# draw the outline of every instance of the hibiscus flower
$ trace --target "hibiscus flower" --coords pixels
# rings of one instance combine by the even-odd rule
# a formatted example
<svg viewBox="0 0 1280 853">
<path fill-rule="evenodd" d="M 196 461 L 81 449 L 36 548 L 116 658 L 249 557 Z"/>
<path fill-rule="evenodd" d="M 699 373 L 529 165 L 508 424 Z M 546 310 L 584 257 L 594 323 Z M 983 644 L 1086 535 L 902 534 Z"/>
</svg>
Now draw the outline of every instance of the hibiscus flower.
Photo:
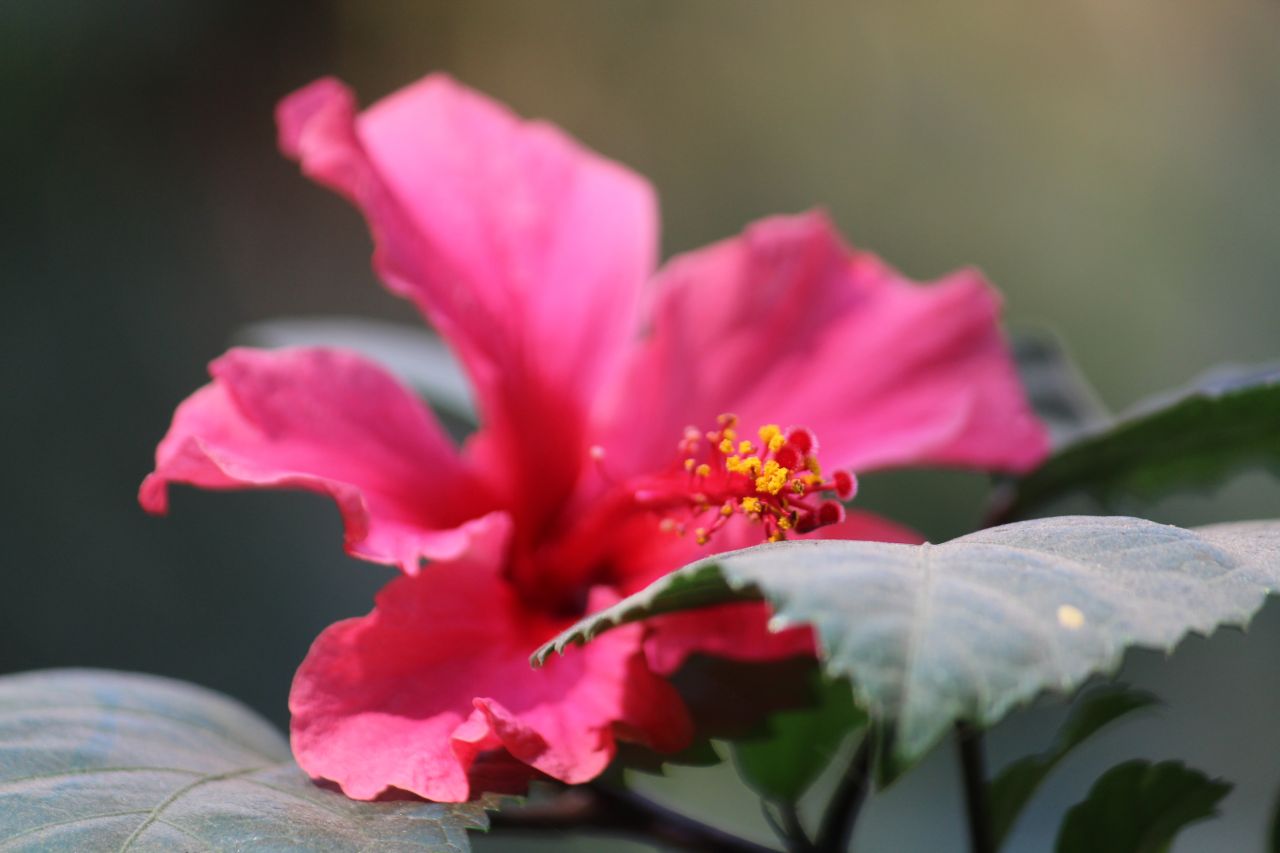
<svg viewBox="0 0 1280 853">
<path fill-rule="evenodd" d="M 620 738 L 671 751 L 688 743 L 691 724 L 679 697 L 665 679 L 693 651 L 761 661 L 813 651 L 806 629 L 769 633 L 764 605 L 742 604 L 617 630 L 538 671 L 529 667 L 529 652 L 574 620 L 701 556 L 770 539 L 813 536 L 919 541 L 913 533 L 869 514 L 843 511 L 857 472 L 902 465 L 944 465 L 1020 471 L 1040 460 L 1046 435 L 1028 408 L 997 324 L 999 299 L 977 271 L 963 270 L 924 287 L 844 243 L 821 212 L 769 218 L 720 243 L 677 257 L 656 272 L 657 203 L 645 179 L 586 150 L 552 125 L 520 120 L 505 108 L 443 75 L 433 75 L 359 112 L 348 88 L 323 79 L 285 99 L 278 110 L 281 147 L 310 176 L 360 207 L 373 234 L 375 270 L 392 291 L 412 300 L 458 355 L 476 392 L 482 422 L 461 449 L 450 441 L 427 407 L 386 371 L 355 353 L 323 348 L 231 351 L 211 364 L 212 381 L 180 405 L 139 496 L 148 511 L 165 513 L 170 482 L 213 488 L 298 488 L 329 494 L 340 508 L 349 553 L 403 570 L 381 591 L 371 614 L 333 624 L 316 640 L 294 679 L 290 700 L 293 751 L 304 770 L 366 800 L 396 788 L 438 801 L 465 801 L 485 786 L 485 774 L 516 765 L 572 784 L 589 780 L 609 764 Z"/>
</svg>

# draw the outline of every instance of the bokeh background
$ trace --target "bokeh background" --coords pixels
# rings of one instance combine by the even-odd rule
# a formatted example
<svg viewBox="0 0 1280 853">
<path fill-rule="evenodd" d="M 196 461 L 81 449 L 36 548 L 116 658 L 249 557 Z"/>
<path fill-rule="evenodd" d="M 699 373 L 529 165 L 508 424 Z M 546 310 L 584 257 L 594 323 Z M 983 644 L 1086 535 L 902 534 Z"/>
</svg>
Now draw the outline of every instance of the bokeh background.
<svg viewBox="0 0 1280 853">
<path fill-rule="evenodd" d="M 387 572 L 342 557 L 337 512 L 315 496 L 177 492 L 170 519 L 147 518 L 133 498 L 176 403 L 205 380 L 204 367 L 246 323 L 287 315 L 354 315 L 414 323 L 412 310 L 380 289 L 368 268 L 369 242 L 359 216 L 275 153 L 271 109 L 280 96 L 324 73 L 345 77 L 369 101 L 431 70 L 445 69 L 530 115 L 548 118 L 654 180 L 663 204 L 668 255 L 733 233 L 759 215 L 825 205 L 850 239 L 924 279 L 968 263 L 980 265 L 1006 294 L 1009 322 L 1057 329 L 1106 402 L 1117 409 L 1216 364 L 1280 358 L 1280 4 L 1273 0 L 1080 0 L 1048 4 L 988 0 L 946 5 L 905 0 L 788 3 L 759 0 L 385 0 L 381 2 L 206 0 L 8 0 L 0 6 L 0 92 L 3 98 L 2 358 L 4 575 L 0 583 L 0 671 L 80 664 L 142 670 L 198 681 L 241 698 L 283 725 L 289 678 L 313 636 L 331 620 L 365 612 Z M 1280 611 L 1273 601 L 1251 631 L 1188 641 L 1174 656 L 1132 655 L 1125 675 L 1167 698 L 1163 712 L 1109 731 L 1052 780 L 1013 838 L 1013 850 L 1048 850 L 1057 817 L 1104 767 L 1130 757 L 1177 758 L 1239 782 L 1219 821 L 1186 832 L 1177 850 L 1261 850 L 1265 817 L 1280 785 Z M 870 804 L 856 844 L 863 851 L 959 850 L 960 803 L 951 753 L 942 749 L 915 774 Z M 976 476 L 932 472 L 867 478 L 861 499 L 943 539 L 977 520 L 986 484 Z M 1218 493 L 1132 509 L 1174 524 L 1278 515 L 1280 490 L 1262 473 L 1244 473 Z M 769 837 L 753 800 L 722 770 L 682 771 L 644 784 L 760 839 Z M 1062 709 L 1049 702 L 1003 724 L 990 739 L 992 764 L 1045 744 Z"/>
</svg>

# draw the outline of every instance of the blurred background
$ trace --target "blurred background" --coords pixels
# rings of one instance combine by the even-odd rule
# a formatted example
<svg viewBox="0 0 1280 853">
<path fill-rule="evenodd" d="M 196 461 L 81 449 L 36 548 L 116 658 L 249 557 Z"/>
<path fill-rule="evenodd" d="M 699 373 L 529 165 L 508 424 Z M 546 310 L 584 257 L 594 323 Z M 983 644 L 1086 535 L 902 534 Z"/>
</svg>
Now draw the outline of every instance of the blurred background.
<svg viewBox="0 0 1280 853">
<path fill-rule="evenodd" d="M 169 519 L 147 518 L 134 496 L 176 403 L 206 379 L 204 368 L 245 324 L 286 315 L 351 315 L 414 323 L 413 311 L 375 284 L 363 221 L 343 202 L 307 182 L 275 151 L 272 109 L 279 97 L 323 74 L 341 75 L 369 102 L 431 70 L 445 69 L 528 115 L 548 118 L 654 180 L 664 208 L 666 255 L 730 235 L 758 216 L 825 205 L 850 239 L 924 280 L 966 263 L 980 265 L 1005 293 L 1010 324 L 1056 329 L 1106 402 L 1117 410 L 1216 364 L 1280 358 L 1280 4 L 1272 0 L 1080 0 L 1051 4 L 982 0 L 950 5 L 898 0 L 791 3 L 732 0 L 474 0 L 470 2 L 245 0 L 8 0 L 0 6 L 0 86 L 4 107 L 3 293 L 4 575 L 0 587 L 0 672 L 75 664 L 172 674 L 234 694 L 283 726 L 289 678 L 312 638 L 333 619 L 364 613 L 389 572 L 342 557 L 337 511 L 313 495 L 176 493 Z M 1164 711 L 1107 732 L 1051 780 L 1012 840 L 1012 850 L 1048 850 L 1059 815 L 1102 769 L 1129 757 L 1178 758 L 1239 783 L 1219 820 L 1184 833 L 1177 850 L 1261 850 L 1265 817 L 1280 788 L 1280 603 L 1271 602 L 1251 631 L 1190 640 L 1173 656 L 1131 655 L 1125 676 L 1167 699 Z M 957 850 L 962 816 L 952 755 L 946 748 L 868 807 L 856 843 L 861 851 Z M 962 532 L 979 518 L 986 483 L 977 476 L 929 471 L 867 478 L 860 499 L 941 539 Z M 769 836 L 753 799 L 723 769 L 682 771 L 642 784 L 765 841 Z M 1244 473 L 1216 495 L 1184 497 L 1132 511 L 1180 525 L 1280 514 L 1280 488 L 1260 473 Z M 993 765 L 1046 744 L 1062 708 L 1046 702 L 1000 726 L 989 741 Z M 476 846 L 508 849 L 498 837 Z"/>
</svg>

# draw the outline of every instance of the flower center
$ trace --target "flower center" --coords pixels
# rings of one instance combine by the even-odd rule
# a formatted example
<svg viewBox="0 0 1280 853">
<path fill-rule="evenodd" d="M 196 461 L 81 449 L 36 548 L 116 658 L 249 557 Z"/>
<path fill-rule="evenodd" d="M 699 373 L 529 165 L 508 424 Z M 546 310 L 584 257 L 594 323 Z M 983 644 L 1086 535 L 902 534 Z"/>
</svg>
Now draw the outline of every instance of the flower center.
<svg viewBox="0 0 1280 853">
<path fill-rule="evenodd" d="M 735 415 L 720 415 L 717 429 L 704 432 L 694 427 L 687 428 L 679 444 L 683 473 L 677 472 L 654 488 L 637 491 L 637 501 L 665 512 L 660 528 L 679 535 L 692 534 L 699 544 L 705 544 L 737 514 L 762 527 L 764 537 L 771 542 L 785 539 L 789 531 L 804 533 L 845 519 L 842 501 L 854 497 L 857 480 L 848 472 L 838 471 L 825 480 L 817 456 L 818 444 L 811 431 L 799 426 L 784 431 L 773 423 L 760 427 L 751 439 L 739 436 Z"/>
</svg>

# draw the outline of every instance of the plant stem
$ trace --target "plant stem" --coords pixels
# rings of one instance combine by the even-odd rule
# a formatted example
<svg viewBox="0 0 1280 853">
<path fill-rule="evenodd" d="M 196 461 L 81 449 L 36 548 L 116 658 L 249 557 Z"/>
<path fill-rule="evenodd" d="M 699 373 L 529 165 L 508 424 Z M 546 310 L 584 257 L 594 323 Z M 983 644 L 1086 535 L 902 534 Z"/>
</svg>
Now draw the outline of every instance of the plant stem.
<svg viewBox="0 0 1280 853">
<path fill-rule="evenodd" d="M 788 853 L 815 853 L 816 849 L 805 831 L 796 807 L 794 803 L 786 803 L 778 806 L 782 820 L 783 838 Z"/>
<path fill-rule="evenodd" d="M 815 853 L 815 848 L 803 826 L 796 805 L 792 803 L 761 800 L 762 815 L 770 827 L 783 843 L 787 853 Z M 773 813 L 776 808 L 777 814 Z"/>
<path fill-rule="evenodd" d="M 970 841 L 971 853 L 997 853 L 990 813 L 982 736 L 981 730 L 965 722 L 957 722 L 956 727 L 957 742 L 960 758 Z"/>
<path fill-rule="evenodd" d="M 1018 519 L 1018 512 L 1020 508 L 1015 502 L 1016 494 L 1012 484 L 1007 482 L 996 485 L 992 492 L 987 508 L 979 525 L 979 529 L 986 529 L 1006 524 Z"/>
<path fill-rule="evenodd" d="M 494 829 L 535 832 L 595 831 L 604 834 L 624 836 L 677 849 L 710 853 L 777 853 L 771 848 L 733 835 L 662 806 L 632 792 L 596 783 L 567 789 L 550 802 L 505 809 L 492 815 L 489 822 Z"/>
<path fill-rule="evenodd" d="M 874 735 L 873 731 L 869 726 L 863 733 L 862 739 L 825 812 L 813 849 L 819 853 L 842 853 L 848 848 L 861 807 L 869 791 Z"/>
</svg>

